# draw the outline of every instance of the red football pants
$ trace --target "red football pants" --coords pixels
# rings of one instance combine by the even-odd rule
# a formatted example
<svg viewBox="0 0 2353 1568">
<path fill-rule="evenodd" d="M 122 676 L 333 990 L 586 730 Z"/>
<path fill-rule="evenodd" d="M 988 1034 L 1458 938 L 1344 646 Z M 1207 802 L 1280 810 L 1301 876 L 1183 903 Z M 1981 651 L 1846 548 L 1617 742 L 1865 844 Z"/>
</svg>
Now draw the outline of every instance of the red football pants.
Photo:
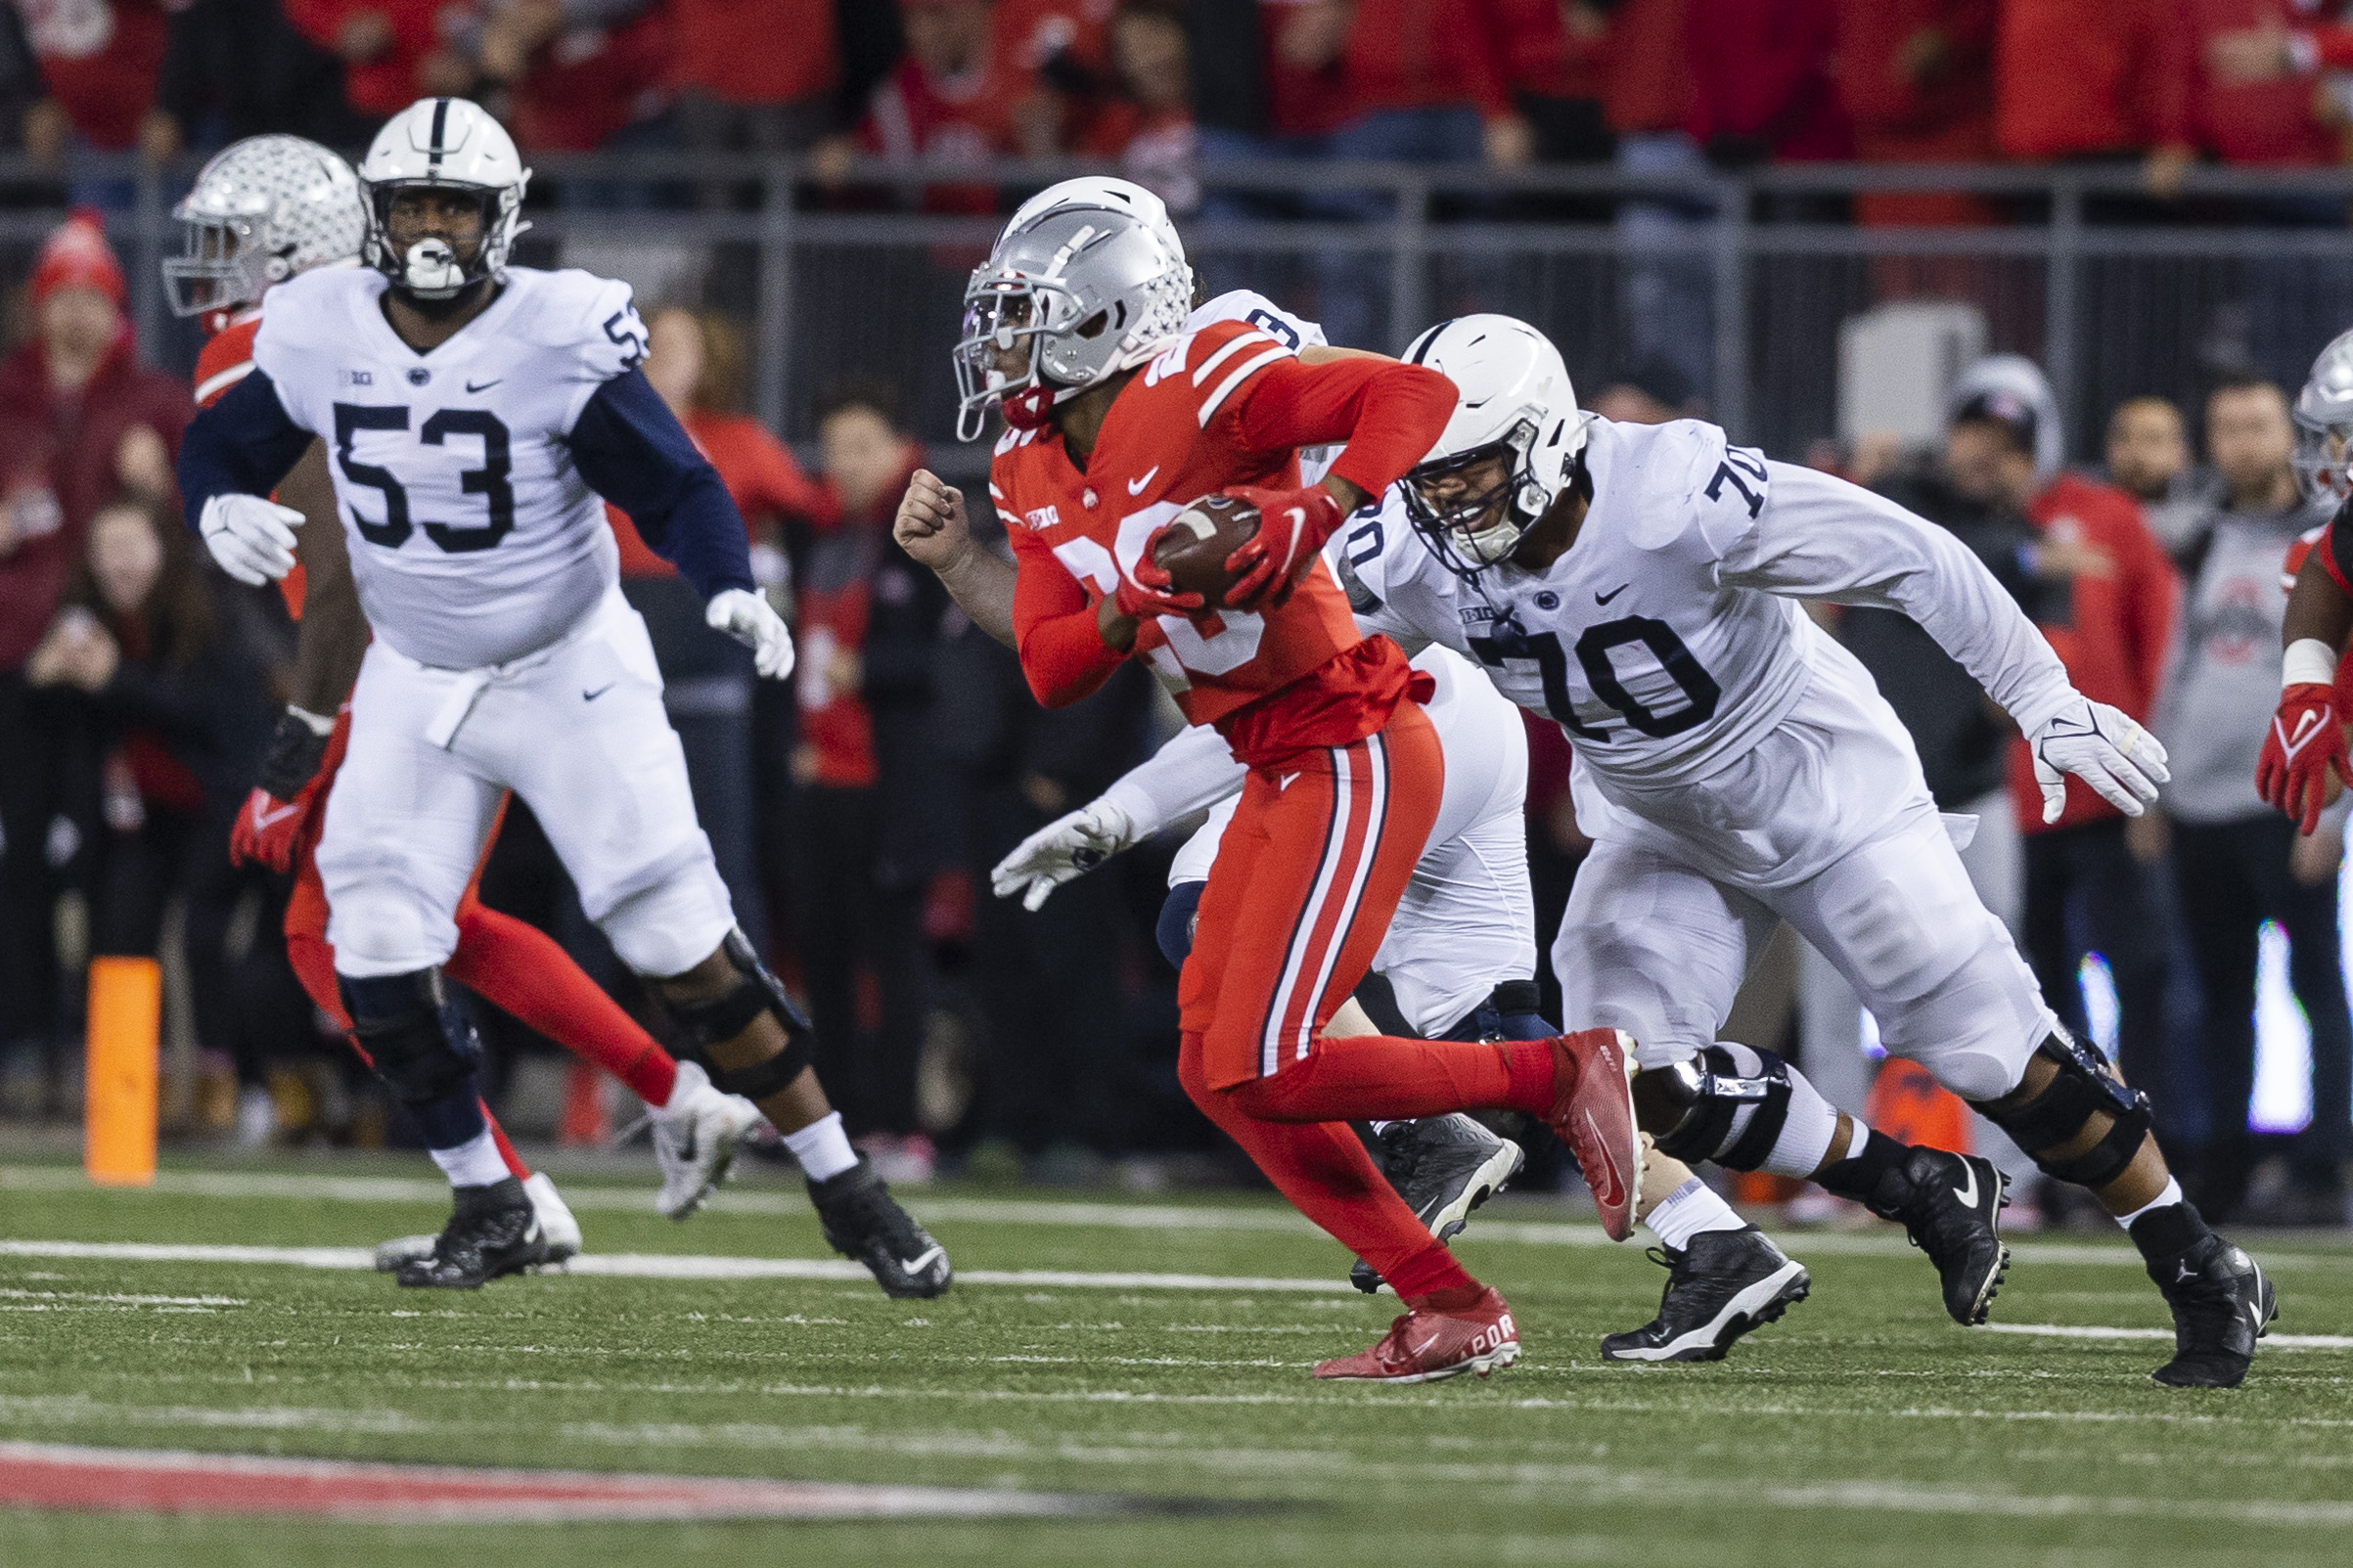
<svg viewBox="0 0 2353 1568">
<path fill-rule="evenodd" d="M 1347 746 L 1303 754 L 1280 770 L 1253 770 L 1225 835 L 1200 903 L 1195 942 L 1181 978 L 1180 1080 L 1197 1105 L 1244 1147 L 1286 1196 L 1408 1296 L 1471 1281 L 1380 1176 L 1347 1121 L 1418 1117 L 1514 1103 L 1509 1058 L 1493 1045 L 1369 1036 L 1325 1040 L 1321 1032 L 1369 968 L 1437 816 L 1445 765 L 1434 730 L 1418 704 L 1406 702 L 1382 731 Z"/>
</svg>

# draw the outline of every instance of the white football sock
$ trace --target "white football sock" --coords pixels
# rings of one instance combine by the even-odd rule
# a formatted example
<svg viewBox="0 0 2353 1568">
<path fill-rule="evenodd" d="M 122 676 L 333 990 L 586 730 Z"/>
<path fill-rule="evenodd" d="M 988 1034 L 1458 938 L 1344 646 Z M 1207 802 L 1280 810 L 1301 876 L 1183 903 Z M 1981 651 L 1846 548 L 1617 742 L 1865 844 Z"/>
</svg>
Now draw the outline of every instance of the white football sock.
<svg viewBox="0 0 2353 1568">
<path fill-rule="evenodd" d="M 491 1130 L 486 1125 L 484 1130 L 467 1142 L 451 1148 L 430 1150 L 430 1156 L 454 1187 L 475 1187 L 491 1185 L 512 1175 Z"/>
<path fill-rule="evenodd" d="M 2127 1214 L 2113 1217 L 2119 1225 L 2129 1231 L 2134 1221 L 2154 1210 L 2183 1202 L 2185 1197 L 2178 1180 L 2170 1177 L 2164 1188 L 2156 1198 L 2148 1204 Z"/>
<path fill-rule="evenodd" d="M 839 1112 L 832 1113 L 796 1131 L 782 1134 L 783 1140 L 809 1181 L 825 1181 L 856 1166 L 857 1157 L 843 1131 Z"/>
<path fill-rule="evenodd" d="M 1665 1249 L 1684 1251 L 1696 1235 L 1709 1232 L 1739 1230 L 1744 1224 L 1721 1196 L 1695 1175 L 1661 1200 L 1642 1222 Z"/>
</svg>

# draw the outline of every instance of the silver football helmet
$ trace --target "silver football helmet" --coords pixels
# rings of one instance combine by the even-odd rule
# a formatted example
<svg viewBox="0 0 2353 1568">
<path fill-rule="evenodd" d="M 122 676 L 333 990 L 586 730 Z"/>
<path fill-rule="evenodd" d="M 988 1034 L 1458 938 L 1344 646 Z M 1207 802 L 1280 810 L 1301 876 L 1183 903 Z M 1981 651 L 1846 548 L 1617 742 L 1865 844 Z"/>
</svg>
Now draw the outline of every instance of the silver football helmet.
<svg viewBox="0 0 2353 1568">
<path fill-rule="evenodd" d="M 2353 491 L 2353 481 L 2348 480 L 2348 461 L 2353 459 L 2353 331 L 2333 338 L 2317 357 L 2291 411 L 2296 434 L 2293 464 L 2301 490 L 2308 501 L 2342 504 Z"/>
<path fill-rule="evenodd" d="M 527 227 L 519 214 L 530 175 L 507 130 L 478 106 L 462 98 L 422 99 L 389 119 L 378 134 L 357 173 L 365 200 L 367 262 L 389 278 L 396 289 L 424 299 L 448 299 L 481 279 L 502 277 L 513 242 Z M 397 251 L 387 232 L 392 203 L 400 190 L 423 186 L 470 192 L 481 208 L 481 241 L 473 258 L 459 257 L 445 241 L 428 238 Z"/>
<path fill-rule="evenodd" d="M 1016 211 L 1003 232 L 1010 234 L 1049 212 L 1073 207 L 1096 207 L 1131 213 L 1145 223 L 1176 263 L 1186 268 L 1188 295 L 1192 293 L 1193 280 L 1184 245 L 1170 217 L 1165 202 L 1155 193 L 1133 181 L 1109 175 L 1086 175 L 1060 182 L 1034 195 Z"/>
<path fill-rule="evenodd" d="M 1409 518 L 1435 559 L 1466 579 L 1507 559 L 1569 484 L 1587 441 L 1589 416 L 1580 410 L 1563 359 L 1549 339 L 1528 324 L 1502 315 L 1478 314 L 1442 321 L 1419 336 L 1403 357 L 1445 374 L 1459 388 L 1458 404 L 1432 451 L 1404 477 L 1403 497 Z M 1466 491 L 1461 478 L 1493 465 L 1502 477 L 1474 493 Z"/>
<path fill-rule="evenodd" d="M 161 267 L 169 309 L 183 318 L 256 302 L 271 286 L 309 268 L 356 261 L 367 227 L 357 178 L 345 159 L 324 147 L 293 135 L 269 134 L 243 139 L 210 158 L 172 214 L 183 227 L 184 253 L 164 260 Z"/>
<path fill-rule="evenodd" d="M 953 355 L 959 390 L 958 439 L 977 439 L 988 410 L 998 406 L 1015 428 L 1034 428 L 1045 421 L 1052 407 L 1151 357 L 1164 340 L 1182 331 L 1190 303 L 1190 277 L 1180 258 L 1171 256 L 1146 221 L 1131 212 L 1089 206 L 1059 208 L 1008 229 L 967 285 L 963 335 Z"/>
</svg>

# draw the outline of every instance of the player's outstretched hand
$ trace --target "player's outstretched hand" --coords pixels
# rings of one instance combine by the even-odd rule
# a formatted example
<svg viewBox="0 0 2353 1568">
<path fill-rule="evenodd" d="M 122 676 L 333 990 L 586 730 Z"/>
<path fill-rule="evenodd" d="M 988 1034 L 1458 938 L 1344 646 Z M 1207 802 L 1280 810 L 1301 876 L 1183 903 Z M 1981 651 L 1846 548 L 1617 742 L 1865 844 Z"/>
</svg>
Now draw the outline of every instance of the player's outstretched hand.
<svg viewBox="0 0 2353 1568">
<path fill-rule="evenodd" d="M 725 633 L 754 650 L 756 673 L 765 678 L 782 679 L 791 673 L 796 658 L 790 629 L 761 593 L 741 589 L 727 589 L 712 597 L 706 607 L 706 623 L 713 629 Z"/>
<path fill-rule="evenodd" d="M 313 815 L 323 805 L 322 771 L 335 721 L 290 705 L 279 717 L 256 784 L 231 829 L 230 857 L 233 865 L 259 864 L 281 874 L 290 869 L 294 845 Z"/>
<path fill-rule="evenodd" d="M 940 573 L 951 569 L 973 545 L 963 492 L 925 469 L 914 471 L 893 522 L 893 540 L 916 561 Z"/>
<path fill-rule="evenodd" d="M 1257 533 L 1229 557 L 1226 565 L 1237 577 L 1224 596 L 1226 607 L 1247 613 L 1278 606 L 1289 598 L 1302 569 L 1345 519 L 1346 511 L 1332 491 L 1320 484 L 1297 490 L 1278 490 L 1247 486 L 1230 487 L 1223 492 L 1258 510 L 1261 519 Z"/>
<path fill-rule="evenodd" d="M 2165 747 L 2139 723 L 2112 706 L 2076 696 L 2028 737 L 2035 776 L 2044 795 L 2044 822 L 2057 823 L 2065 806 L 2064 775 L 2072 774 L 2084 781 L 2096 793 L 2128 817 L 2138 817 L 2158 798 L 2158 786 L 2170 781 Z"/>
<path fill-rule="evenodd" d="M 231 577 L 250 587 L 284 578 L 294 568 L 296 538 L 294 528 L 304 520 L 303 513 L 249 494 L 228 493 L 207 499 L 200 515 L 200 530 L 211 556 Z"/>
<path fill-rule="evenodd" d="M 1037 911 L 1057 887 L 1092 870 L 1133 843 L 1136 831 L 1124 811 L 1105 799 L 1098 799 L 1031 834 L 992 870 L 992 887 L 997 897 L 1009 898 L 1020 893 L 1025 910 Z"/>
<path fill-rule="evenodd" d="M 2261 751 L 2256 774 L 2257 790 L 2268 803 L 2297 822 L 2300 833 L 2313 834 L 2328 799 L 2331 773 L 2342 783 L 2353 784 L 2353 762 L 2349 762 L 2343 724 L 2334 707 L 2332 687 L 2320 683 L 2299 683 L 2285 687 Z"/>
</svg>

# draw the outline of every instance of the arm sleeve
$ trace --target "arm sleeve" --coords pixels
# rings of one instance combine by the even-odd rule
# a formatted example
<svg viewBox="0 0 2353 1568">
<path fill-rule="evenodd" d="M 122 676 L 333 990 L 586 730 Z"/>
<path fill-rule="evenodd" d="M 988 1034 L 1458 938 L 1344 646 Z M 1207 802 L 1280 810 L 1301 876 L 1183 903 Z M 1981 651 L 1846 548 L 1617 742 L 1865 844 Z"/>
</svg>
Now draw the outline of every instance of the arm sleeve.
<svg viewBox="0 0 2353 1568">
<path fill-rule="evenodd" d="M 314 435 L 293 422 L 268 375 L 256 368 L 190 423 L 180 440 L 176 469 L 187 525 L 197 531 L 204 503 L 215 496 L 234 493 L 267 496 L 308 449 Z"/>
<path fill-rule="evenodd" d="M 1146 761 L 1124 775 L 1105 791 L 1105 798 L 1121 809 L 1135 827 L 1138 838 L 1148 837 L 1186 815 L 1207 808 L 1239 790 L 1248 776 L 1248 767 L 1234 758 L 1227 740 L 1208 725 L 1189 725 Z"/>
<path fill-rule="evenodd" d="M 1753 526 L 1725 553 L 1718 577 L 1725 583 L 1788 597 L 1895 610 L 1914 620 L 2030 734 L 2075 694 L 2058 655 L 1982 563 L 1951 535 L 1888 501 L 1844 480 L 1799 466 L 1771 463 L 1768 497 Z"/>
<path fill-rule="evenodd" d="M 632 369 L 605 382 L 585 405 L 569 435 L 574 465 L 593 489 L 628 515 L 649 547 L 673 564 L 705 601 L 726 589 L 755 590 L 745 524 L 715 469 L 703 458 L 641 371 Z"/>
<path fill-rule="evenodd" d="M 1094 605 L 1085 590 L 1052 553 L 1016 528 L 1008 531 L 1016 552 L 1018 569 L 1012 613 L 1018 660 L 1033 694 L 1042 705 L 1053 709 L 1074 703 L 1098 691 L 1125 656 L 1103 642 Z"/>
<path fill-rule="evenodd" d="M 1345 448 L 1328 470 L 1377 496 L 1426 456 L 1443 431 L 1457 401 L 1456 386 L 1441 374 L 1423 367 L 1375 358 L 1341 360 L 1310 367 L 1288 357 L 1274 361 L 1238 390 L 1231 403 L 1234 435 L 1246 450 L 1265 452 L 1346 441 Z"/>
</svg>

